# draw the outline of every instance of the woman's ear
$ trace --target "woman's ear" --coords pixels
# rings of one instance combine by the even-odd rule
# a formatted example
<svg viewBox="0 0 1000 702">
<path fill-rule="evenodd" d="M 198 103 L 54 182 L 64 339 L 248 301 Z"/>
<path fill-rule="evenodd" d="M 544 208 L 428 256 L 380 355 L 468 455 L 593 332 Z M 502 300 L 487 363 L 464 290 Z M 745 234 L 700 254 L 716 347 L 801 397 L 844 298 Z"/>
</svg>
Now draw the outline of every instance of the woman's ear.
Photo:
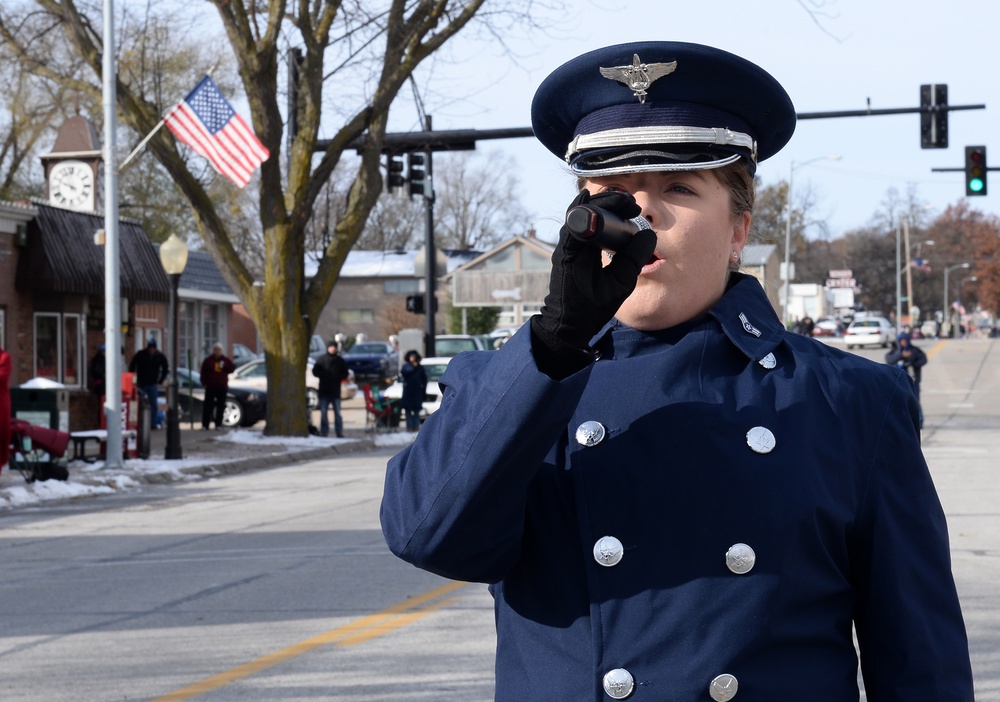
<svg viewBox="0 0 1000 702">
<path fill-rule="evenodd" d="M 731 243 L 733 248 L 738 251 L 742 251 L 748 240 L 751 221 L 751 212 L 744 212 L 738 218 L 733 227 L 733 234 Z"/>
</svg>

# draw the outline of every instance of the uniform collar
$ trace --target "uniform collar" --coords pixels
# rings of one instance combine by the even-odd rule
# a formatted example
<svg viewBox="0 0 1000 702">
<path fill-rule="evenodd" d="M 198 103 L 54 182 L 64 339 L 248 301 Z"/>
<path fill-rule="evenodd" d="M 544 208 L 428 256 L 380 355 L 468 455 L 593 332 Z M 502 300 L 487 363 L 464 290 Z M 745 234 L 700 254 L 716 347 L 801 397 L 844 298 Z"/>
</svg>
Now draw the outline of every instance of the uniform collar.
<svg viewBox="0 0 1000 702">
<path fill-rule="evenodd" d="M 665 330 L 642 332 L 630 328 L 613 318 L 596 337 L 593 346 L 604 355 L 611 351 L 611 335 L 615 332 L 617 337 L 635 347 L 671 345 L 694 329 L 703 325 L 709 319 L 714 319 L 731 342 L 750 359 L 758 361 L 776 348 L 786 332 L 757 279 L 740 273 L 733 273 L 724 295 L 709 311 L 706 315 Z"/>
<path fill-rule="evenodd" d="M 752 360 L 758 361 L 776 348 L 783 338 L 786 331 L 776 314 L 759 281 L 754 277 L 739 273 L 733 273 L 726 292 L 716 305 L 709 311 L 709 315 L 716 319 L 731 342 Z"/>
</svg>

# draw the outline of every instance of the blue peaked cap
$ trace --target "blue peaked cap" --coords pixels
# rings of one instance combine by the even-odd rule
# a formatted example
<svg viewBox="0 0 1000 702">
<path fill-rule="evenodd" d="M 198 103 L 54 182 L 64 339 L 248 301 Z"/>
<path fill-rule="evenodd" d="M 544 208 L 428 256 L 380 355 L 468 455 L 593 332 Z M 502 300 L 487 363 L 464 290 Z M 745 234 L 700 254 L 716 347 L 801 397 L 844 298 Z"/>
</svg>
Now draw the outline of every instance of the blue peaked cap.
<svg viewBox="0 0 1000 702">
<path fill-rule="evenodd" d="M 679 42 L 637 42 L 606 47 L 581 55 L 558 68 L 543 81 L 534 97 L 531 110 L 533 133 L 549 151 L 566 160 L 574 174 L 585 176 L 641 171 L 694 170 L 720 167 L 743 158 L 753 175 L 757 163 L 777 153 L 791 139 L 797 121 L 794 106 L 782 86 L 762 68 L 736 55 L 709 46 Z"/>
</svg>

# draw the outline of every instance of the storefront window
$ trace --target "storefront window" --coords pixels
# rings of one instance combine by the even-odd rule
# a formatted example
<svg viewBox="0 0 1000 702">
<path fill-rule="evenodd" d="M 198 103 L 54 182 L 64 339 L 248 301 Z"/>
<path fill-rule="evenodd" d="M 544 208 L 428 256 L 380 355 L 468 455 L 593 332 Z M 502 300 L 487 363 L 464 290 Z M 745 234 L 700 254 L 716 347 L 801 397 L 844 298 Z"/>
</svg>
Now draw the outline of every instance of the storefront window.
<svg viewBox="0 0 1000 702">
<path fill-rule="evenodd" d="M 59 328 L 60 315 L 51 313 L 35 313 L 34 318 L 34 376 L 59 381 L 59 354 Z"/>
<path fill-rule="evenodd" d="M 204 356 L 210 353 L 215 343 L 221 342 L 219 326 L 219 310 L 218 306 L 212 305 L 203 305 L 202 314 L 202 352 Z"/>
<path fill-rule="evenodd" d="M 80 315 L 63 315 L 62 362 L 63 375 L 61 382 L 68 386 L 81 386 L 81 356 L 80 352 L 81 344 L 81 330 Z"/>
<path fill-rule="evenodd" d="M 192 305 L 187 302 L 179 301 L 178 306 L 178 322 L 179 330 L 178 332 L 180 360 L 175 364 L 182 369 L 188 367 L 187 359 L 189 351 L 193 348 L 194 336 L 194 325 L 192 317 Z"/>
</svg>

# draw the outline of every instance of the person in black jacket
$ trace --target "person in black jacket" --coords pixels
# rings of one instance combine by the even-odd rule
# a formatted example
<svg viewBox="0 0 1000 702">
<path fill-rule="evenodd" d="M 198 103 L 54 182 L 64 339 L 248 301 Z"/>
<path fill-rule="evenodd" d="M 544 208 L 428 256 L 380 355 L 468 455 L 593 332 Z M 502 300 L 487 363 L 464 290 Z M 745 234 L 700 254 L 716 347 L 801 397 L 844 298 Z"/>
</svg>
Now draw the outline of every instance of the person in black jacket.
<svg viewBox="0 0 1000 702">
<path fill-rule="evenodd" d="M 328 408 L 332 406 L 334 413 L 334 425 L 336 437 L 343 438 L 343 421 L 341 411 L 341 382 L 348 377 L 348 369 L 345 361 L 338 353 L 338 345 L 336 341 L 330 340 L 327 346 L 327 353 L 317 360 L 313 367 L 313 375 L 319 379 L 319 389 L 320 435 L 329 436 Z"/>
<path fill-rule="evenodd" d="M 918 405 L 919 426 L 923 427 L 924 419 L 920 402 L 920 388 L 922 368 L 927 362 L 926 354 L 918 347 L 914 346 L 910 335 L 906 332 L 899 334 L 896 346 L 886 354 L 885 360 L 887 364 L 896 366 L 904 370 L 911 378 Z"/>
<path fill-rule="evenodd" d="M 406 427 L 408 432 L 417 432 L 420 427 L 420 414 L 423 408 L 423 403 L 426 396 L 428 379 L 426 371 L 421 364 L 421 355 L 415 350 L 411 350 L 406 353 L 405 362 L 400 371 L 403 385 L 402 399 L 400 405 L 402 409 L 406 411 Z"/>
<path fill-rule="evenodd" d="M 169 373 L 169 364 L 165 355 L 157 350 L 157 342 L 154 338 L 150 338 L 147 343 L 147 347 L 137 352 L 133 357 L 129 365 L 129 372 L 136 374 L 136 386 L 148 399 L 151 409 L 151 423 L 152 429 L 159 429 L 158 416 L 158 386 L 164 382 Z"/>
</svg>

